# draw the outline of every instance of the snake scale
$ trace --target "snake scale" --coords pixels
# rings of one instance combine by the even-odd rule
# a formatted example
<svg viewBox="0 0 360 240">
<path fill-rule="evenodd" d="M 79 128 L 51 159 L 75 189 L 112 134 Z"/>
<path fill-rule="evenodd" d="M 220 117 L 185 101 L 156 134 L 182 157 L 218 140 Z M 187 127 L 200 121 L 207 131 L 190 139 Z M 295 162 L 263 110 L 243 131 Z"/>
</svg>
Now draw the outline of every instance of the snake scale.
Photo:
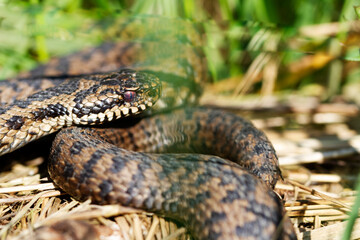
<svg viewBox="0 0 360 240">
<path fill-rule="evenodd" d="M 0 150 L 2 154 L 12 151 L 31 141 L 64 128 L 56 135 L 49 159 L 49 174 L 55 183 L 74 197 L 81 200 L 91 198 L 94 203 L 105 204 L 117 203 L 154 212 L 183 222 L 195 239 L 296 239 L 290 222 L 284 213 L 281 202 L 272 189 L 281 175 L 275 151 L 266 136 L 249 122 L 238 116 L 219 110 L 197 107 L 180 108 L 170 112 L 155 113 L 170 106 L 183 106 L 192 101 L 194 91 L 188 91 L 189 86 L 197 86 L 197 78 L 201 78 L 202 70 L 190 69 L 197 76 L 188 83 L 183 76 L 181 87 L 174 85 L 178 76 L 161 75 L 163 96 L 159 99 L 161 88 L 158 78 L 151 73 L 155 71 L 142 72 L 126 69 L 108 73 L 88 74 L 117 69 L 124 66 L 131 67 L 140 60 L 125 58 L 142 48 L 137 44 L 107 44 L 66 57 L 55 60 L 24 75 L 22 79 L 4 81 L 0 83 L 1 99 L 0 116 Z M 97 124 L 118 119 L 115 126 L 82 127 L 81 124 Z M 133 119 L 126 116 L 143 113 L 142 117 Z M 152 113 L 145 111 L 153 106 Z M 44 75 L 53 75 L 53 77 L 41 77 Z"/>
</svg>

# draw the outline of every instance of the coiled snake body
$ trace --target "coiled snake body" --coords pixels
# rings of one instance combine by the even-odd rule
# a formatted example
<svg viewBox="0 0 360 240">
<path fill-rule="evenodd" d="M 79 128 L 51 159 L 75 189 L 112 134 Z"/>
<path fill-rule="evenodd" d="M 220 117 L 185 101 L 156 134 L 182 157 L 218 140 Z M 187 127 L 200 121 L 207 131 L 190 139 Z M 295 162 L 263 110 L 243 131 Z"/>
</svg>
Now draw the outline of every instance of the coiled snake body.
<svg viewBox="0 0 360 240">
<path fill-rule="evenodd" d="M 71 195 L 79 199 L 91 198 L 93 202 L 103 204 L 118 203 L 155 212 L 183 222 L 196 239 L 295 239 L 288 217 L 284 217 L 281 203 L 272 190 L 280 174 L 276 154 L 271 144 L 264 134 L 247 121 L 235 115 L 217 110 L 201 108 L 186 108 L 141 119 L 131 120 L 126 119 L 119 123 L 117 128 L 101 128 L 69 127 L 72 125 L 95 124 L 139 113 L 150 107 L 158 100 L 161 88 L 157 78 L 149 73 L 136 72 L 132 70 L 123 70 L 116 72 L 65 78 L 61 77 L 2 82 L 0 87 L 1 91 L 1 102 L 11 102 L 0 107 L 0 150 L 2 154 L 12 151 L 35 139 L 68 126 L 59 132 L 54 140 L 49 163 L 49 173 L 54 182 Z M 194 151 L 213 155 L 192 154 Z M 173 152 L 189 152 L 183 154 Z M 17 96 L 22 94 L 26 97 Z"/>
</svg>

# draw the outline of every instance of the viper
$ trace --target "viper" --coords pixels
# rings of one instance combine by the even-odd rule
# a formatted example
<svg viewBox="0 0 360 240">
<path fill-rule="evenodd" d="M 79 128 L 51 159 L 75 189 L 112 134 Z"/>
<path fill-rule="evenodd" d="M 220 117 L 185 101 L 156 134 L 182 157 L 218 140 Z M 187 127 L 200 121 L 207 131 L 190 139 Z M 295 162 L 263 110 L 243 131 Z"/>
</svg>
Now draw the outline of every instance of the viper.
<svg viewBox="0 0 360 240">
<path fill-rule="evenodd" d="M 54 139 L 49 160 L 49 175 L 60 188 L 79 200 L 89 199 L 98 204 L 120 204 L 150 211 L 182 222 L 195 239 L 296 239 L 289 219 L 285 214 L 280 200 L 272 189 L 281 175 L 275 150 L 265 135 L 246 120 L 234 114 L 214 109 L 190 106 L 199 88 L 197 80 L 202 78 L 201 71 L 192 68 L 193 78 L 184 77 L 188 72 L 183 72 L 175 76 L 165 72 L 157 74 L 153 69 L 142 71 L 123 69 L 112 72 L 105 71 L 110 64 L 113 70 L 123 66 L 132 67 L 138 60 L 129 60 L 125 63 L 119 59 L 141 48 L 136 44 L 112 43 L 55 60 L 17 79 L 0 82 L 1 99 L 0 116 L 0 153 L 4 154 L 19 148 L 36 139 L 60 130 Z M 120 119 L 110 126 L 100 124 Z M 117 59 L 109 49 L 117 49 Z M 99 67 L 94 67 L 94 55 Z M 101 63 L 98 56 L 105 56 Z M 85 127 L 85 125 L 99 125 L 95 127 Z"/>
</svg>

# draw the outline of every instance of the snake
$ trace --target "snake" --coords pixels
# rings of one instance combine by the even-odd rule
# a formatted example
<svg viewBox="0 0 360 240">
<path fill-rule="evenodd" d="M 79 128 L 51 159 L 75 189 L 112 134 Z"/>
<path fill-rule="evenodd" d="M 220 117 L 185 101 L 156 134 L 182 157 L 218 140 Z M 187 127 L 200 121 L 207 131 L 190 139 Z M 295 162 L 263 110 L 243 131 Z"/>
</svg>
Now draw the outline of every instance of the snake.
<svg viewBox="0 0 360 240">
<path fill-rule="evenodd" d="M 152 71 L 117 69 L 123 65 L 132 66 L 117 59 L 109 61 L 105 57 L 114 53 L 113 48 L 123 58 L 137 49 L 142 49 L 138 44 L 106 43 L 98 47 L 52 61 L 19 78 L 0 82 L 0 155 L 6 154 L 46 135 L 58 132 L 53 142 L 48 165 L 49 175 L 56 185 L 75 198 L 81 200 L 89 199 L 98 204 L 119 204 L 149 211 L 178 221 L 184 224 L 194 239 L 296 239 L 292 225 L 285 213 L 280 198 L 272 191 L 281 174 L 275 150 L 265 134 L 242 117 L 222 110 L 193 106 L 185 107 L 193 96 L 194 89 L 198 89 L 197 78 L 202 79 L 201 73 L 188 82 L 183 76 L 179 78 L 186 91 L 177 85 L 176 77 L 165 73 L 157 75 Z M 98 58 L 90 59 L 101 54 L 109 63 L 93 69 L 94 61 L 99 65 Z M 108 65 L 116 62 L 113 67 L 118 70 L 109 72 Z M 163 110 L 175 105 L 180 106 L 170 111 Z M 89 67 L 81 67 L 83 62 Z"/>
</svg>

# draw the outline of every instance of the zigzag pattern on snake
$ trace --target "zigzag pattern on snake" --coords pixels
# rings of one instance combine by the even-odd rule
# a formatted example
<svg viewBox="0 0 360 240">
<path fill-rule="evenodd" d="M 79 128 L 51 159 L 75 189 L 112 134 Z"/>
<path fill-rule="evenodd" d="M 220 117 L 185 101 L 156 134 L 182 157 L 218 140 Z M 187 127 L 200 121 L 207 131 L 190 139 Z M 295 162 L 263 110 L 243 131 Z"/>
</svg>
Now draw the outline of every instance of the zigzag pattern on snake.
<svg viewBox="0 0 360 240">
<path fill-rule="evenodd" d="M 235 115 L 217 110 L 198 108 L 190 108 L 135 120 L 126 119 L 117 123 L 118 127 L 109 129 L 97 128 L 69 127 L 60 131 L 54 141 L 49 164 L 49 172 L 55 183 L 76 198 L 81 199 L 91 198 L 93 202 L 102 204 L 118 203 L 155 212 L 183 222 L 195 239 L 296 239 L 289 220 L 283 213 L 281 202 L 272 190 L 280 174 L 276 154 L 271 144 L 264 134 L 247 121 Z M 37 138 L 66 126 L 81 124 L 93 124 L 141 112 L 154 104 L 159 97 L 160 87 L 156 77 L 147 73 L 140 73 L 130 70 L 124 70 L 116 73 L 88 75 L 71 78 L 40 78 L 32 82 L 27 80 L 3 82 L 9 87 L 2 89 L 1 102 L 11 102 L 0 109 L 1 129 L 1 154 L 9 152 Z M 16 88 L 22 84 L 32 84 L 34 91 L 27 93 L 25 98 L 10 93 L 25 91 L 26 87 Z M 189 152 L 185 154 L 159 154 L 159 152 Z M 168 97 L 163 106 L 176 101 Z M 52 87 L 37 92 L 41 85 L 48 86 Z M 191 152 L 198 152 L 215 155 L 192 154 Z M 104 82 L 95 88 L 94 82 Z M 166 82 L 166 90 L 170 83 Z"/>
</svg>

